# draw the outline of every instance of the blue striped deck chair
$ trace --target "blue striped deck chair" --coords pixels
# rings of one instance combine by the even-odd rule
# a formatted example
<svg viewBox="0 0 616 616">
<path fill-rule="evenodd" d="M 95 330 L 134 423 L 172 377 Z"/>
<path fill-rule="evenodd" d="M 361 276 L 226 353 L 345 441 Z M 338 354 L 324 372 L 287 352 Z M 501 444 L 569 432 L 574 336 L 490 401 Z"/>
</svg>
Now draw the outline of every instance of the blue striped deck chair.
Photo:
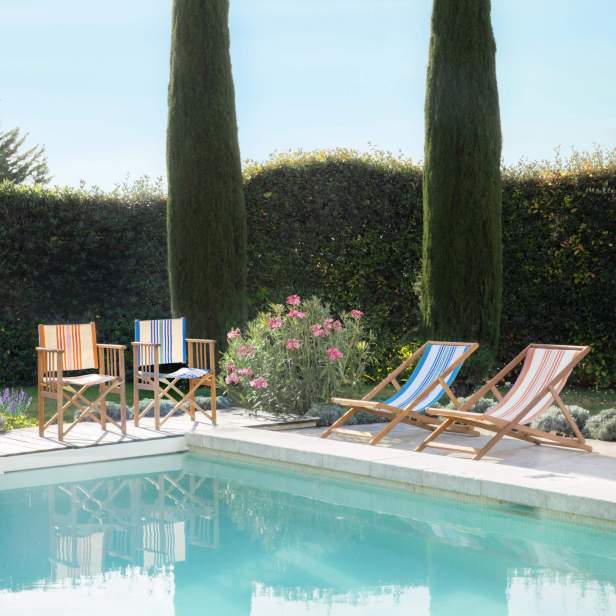
<svg viewBox="0 0 616 616">
<path fill-rule="evenodd" d="M 425 409 L 434 404 L 445 395 L 458 407 L 462 406 L 451 390 L 451 386 L 464 362 L 478 347 L 478 343 L 428 341 L 403 362 L 382 381 L 360 400 L 332 398 L 332 403 L 349 408 L 345 413 L 320 435 L 325 439 L 335 430 L 349 421 L 354 414 L 360 410 L 392 420 L 370 440 L 370 445 L 375 445 L 397 425 L 402 422 L 432 430 L 441 423 L 441 420 L 434 421 L 434 417 L 425 414 Z M 374 397 L 390 384 L 397 391 L 385 401 L 374 401 Z M 399 384 L 398 377 L 417 361 L 417 365 L 403 386 Z M 452 424 L 450 430 L 473 435 L 478 434 L 473 429 Z"/>
<path fill-rule="evenodd" d="M 153 409 L 155 429 L 157 430 L 172 416 L 179 412 L 185 412 L 196 422 L 196 411 L 202 412 L 215 426 L 216 418 L 215 340 L 186 338 L 186 318 L 174 319 L 144 320 L 135 320 L 135 340 L 132 344 L 133 348 L 134 384 L 134 426 L 139 426 L 140 419 Z M 201 386 L 210 388 L 211 408 L 209 412 L 196 402 L 195 393 Z M 154 397 L 143 409 L 139 409 L 139 391 L 151 391 Z M 160 405 L 162 400 L 170 400 L 174 406 L 161 417 Z M 188 393 L 179 389 L 179 381 L 188 380 Z M 167 365 L 169 371 L 160 370 Z"/>
</svg>

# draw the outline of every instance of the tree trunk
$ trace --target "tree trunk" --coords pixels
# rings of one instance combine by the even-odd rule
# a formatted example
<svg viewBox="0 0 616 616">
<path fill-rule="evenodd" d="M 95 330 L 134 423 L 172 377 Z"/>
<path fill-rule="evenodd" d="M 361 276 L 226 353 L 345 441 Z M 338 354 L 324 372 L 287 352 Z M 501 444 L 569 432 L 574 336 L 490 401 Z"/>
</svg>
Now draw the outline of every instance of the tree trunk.
<svg viewBox="0 0 616 616">
<path fill-rule="evenodd" d="M 422 313 L 424 324 L 432 336 L 441 339 L 478 340 L 493 354 L 498 344 L 502 297 L 501 192 L 500 160 L 501 156 L 501 133 L 495 63 L 496 48 L 490 20 L 490 0 L 434 0 L 425 110 L 425 155 L 423 189 L 423 230 Z"/>
<path fill-rule="evenodd" d="M 246 316 L 246 220 L 229 45 L 228 16 L 229 0 L 173 0 L 171 66 L 168 104 L 167 161 L 169 192 L 167 221 L 168 233 L 169 274 L 173 315 L 186 317 L 190 335 L 223 340 L 228 326 L 242 324 Z"/>
</svg>

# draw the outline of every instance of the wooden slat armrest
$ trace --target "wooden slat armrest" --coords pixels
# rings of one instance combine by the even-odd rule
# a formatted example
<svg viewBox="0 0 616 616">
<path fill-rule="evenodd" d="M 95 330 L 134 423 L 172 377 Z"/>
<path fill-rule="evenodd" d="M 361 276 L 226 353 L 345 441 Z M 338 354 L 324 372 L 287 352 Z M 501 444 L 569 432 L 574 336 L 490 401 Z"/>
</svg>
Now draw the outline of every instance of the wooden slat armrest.
<svg viewBox="0 0 616 616">
<path fill-rule="evenodd" d="M 97 343 L 97 347 L 103 349 L 127 350 L 125 345 L 113 344 Z"/>
<path fill-rule="evenodd" d="M 198 339 L 188 338 L 187 337 L 186 342 L 191 343 L 211 343 L 215 345 L 216 341 L 212 339 Z"/>
<path fill-rule="evenodd" d="M 62 349 L 53 348 L 41 347 L 35 347 L 36 352 L 48 352 L 59 353 L 63 354 L 65 351 Z"/>
<path fill-rule="evenodd" d="M 134 341 L 130 343 L 133 346 L 152 347 L 161 347 L 160 343 L 139 342 L 138 342 Z"/>
</svg>

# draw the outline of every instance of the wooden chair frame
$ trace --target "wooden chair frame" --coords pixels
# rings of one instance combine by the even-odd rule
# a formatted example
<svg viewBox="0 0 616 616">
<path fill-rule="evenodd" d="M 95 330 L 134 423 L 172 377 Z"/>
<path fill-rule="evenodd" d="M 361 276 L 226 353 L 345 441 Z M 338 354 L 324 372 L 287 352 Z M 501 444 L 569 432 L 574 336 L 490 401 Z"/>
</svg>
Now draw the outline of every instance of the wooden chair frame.
<svg viewBox="0 0 616 616">
<path fill-rule="evenodd" d="M 555 388 L 590 351 L 589 346 L 548 345 L 530 344 L 491 379 L 466 401 L 462 407 L 455 411 L 433 408 L 426 409 L 427 414 L 441 418 L 445 421 L 417 447 L 415 451 L 421 452 L 427 447 L 473 454 L 473 460 L 479 460 L 484 456 L 506 435 L 538 445 L 546 444 L 579 449 L 590 453 L 592 449 L 586 442 L 569 409 L 564 403 Z M 577 354 L 548 384 L 545 388 L 536 395 L 532 399 L 513 419 L 507 420 L 488 415 L 469 412 L 476 402 L 490 391 L 499 402 L 503 397 L 496 385 L 524 360 L 531 348 L 578 350 Z M 520 423 L 530 409 L 549 392 L 576 438 L 560 436 L 536 429 Z M 484 429 L 496 433 L 482 448 L 473 448 L 433 442 L 438 436 L 455 422 L 460 422 L 472 427 Z"/>
<path fill-rule="evenodd" d="M 420 413 L 414 410 L 423 399 L 438 385 L 442 386 L 451 402 L 459 409 L 462 405 L 444 379 L 468 358 L 479 347 L 478 343 L 428 341 L 421 346 L 360 400 L 356 400 L 340 398 L 332 398 L 333 403 L 350 408 L 320 435 L 322 439 L 330 436 L 332 432 L 348 422 L 354 414 L 360 410 L 382 417 L 393 417 L 389 423 L 368 442 L 372 445 L 376 445 L 397 425 L 402 422 L 429 430 L 433 430 L 444 423 L 441 419 Z M 396 378 L 414 364 L 422 355 L 428 345 L 468 346 L 468 350 L 454 362 L 437 378 L 404 410 L 372 399 L 391 383 L 398 392 L 402 387 Z M 453 431 L 471 435 L 479 435 L 474 429 L 466 426 L 459 426 L 452 421 L 448 427 Z"/>
<path fill-rule="evenodd" d="M 98 423 L 106 431 L 108 421 L 116 426 L 122 433 L 126 435 L 126 413 L 124 345 L 95 343 L 99 375 L 113 377 L 111 381 L 100 384 L 86 384 L 77 388 L 65 382 L 67 376 L 64 370 L 64 350 L 56 348 L 36 347 L 37 357 L 37 366 L 38 416 L 39 434 L 42 438 L 46 429 L 55 422 L 58 430 L 58 440 L 63 441 L 65 436 L 79 423 L 87 418 Z M 107 415 L 106 408 L 108 394 L 118 394 L 120 399 L 120 423 Z M 65 430 L 64 413 L 73 406 L 81 414 Z M 45 423 L 45 402 L 48 398 L 56 402 L 56 413 Z M 85 396 L 85 392 L 92 387 L 99 387 L 99 395 L 93 402 Z M 95 325 L 91 323 L 93 330 Z"/>
<path fill-rule="evenodd" d="M 186 394 L 177 387 L 178 381 L 185 380 L 180 377 L 170 380 L 160 373 L 160 343 L 132 342 L 133 349 L 134 383 L 134 424 L 138 428 L 140 419 L 154 407 L 155 430 L 158 430 L 177 410 L 181 410 L 189 415 L 192 421 L 196 421 L 196 411 L 200 412 L 216 426 L 217 421 L 215 355 L 215 340 L 187 338 L 188 367 L 210 371 L 202 377 L 189 379 L 189 390 Z M 210 388 L 211 412 L 201 407 L 195 400 L 195 392 L 202 387 Z M 154 398 L 143 410 L 139 412 L 139 391 L 153 391 Z M 161 419 L 160 403 L 165 398 L 175 404 Z"/>
</svg>

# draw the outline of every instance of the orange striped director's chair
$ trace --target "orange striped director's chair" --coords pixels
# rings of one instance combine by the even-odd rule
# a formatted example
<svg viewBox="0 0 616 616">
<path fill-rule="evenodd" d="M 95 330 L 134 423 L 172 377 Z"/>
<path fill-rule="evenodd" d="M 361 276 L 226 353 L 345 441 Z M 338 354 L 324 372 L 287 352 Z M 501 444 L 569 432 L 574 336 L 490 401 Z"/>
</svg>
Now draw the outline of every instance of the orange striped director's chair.
<svg viewBox="0 0 616 616">
<path fill-rule="evenodd" d="M 107 430 L 107 422 L 111 422 L 126 435 L 125 371 L 124 362 L 125 345 L 97 344 L 95 322 L 84 324 L 38 325 L 39 345 L 36 349 L 38 358 L 38 411 L 39 433 L 42 437 L 46 428 L 55 422 L 58 427 L 58 439 L 62 441 L 67 433 L 77 424 L 86 419 L 98 422 L 103 430 Z M 112 393 L 118 394 L 120 399 L 120 424 L 106 414 L 107 396 Z M 49 421 L 45 422 L 45 399 L 55 400 L 56 411 Z M 65 430 L 64 423 L 64 413 L 72 407 L 80 413 Z M 99 394 L 93 401 L 85 395 L 88 389 L 94 386 L 99 386 Z M 98 369 L 98 373 L 81 374 L 72 376 L 65 373 Z"/>
</svg>

